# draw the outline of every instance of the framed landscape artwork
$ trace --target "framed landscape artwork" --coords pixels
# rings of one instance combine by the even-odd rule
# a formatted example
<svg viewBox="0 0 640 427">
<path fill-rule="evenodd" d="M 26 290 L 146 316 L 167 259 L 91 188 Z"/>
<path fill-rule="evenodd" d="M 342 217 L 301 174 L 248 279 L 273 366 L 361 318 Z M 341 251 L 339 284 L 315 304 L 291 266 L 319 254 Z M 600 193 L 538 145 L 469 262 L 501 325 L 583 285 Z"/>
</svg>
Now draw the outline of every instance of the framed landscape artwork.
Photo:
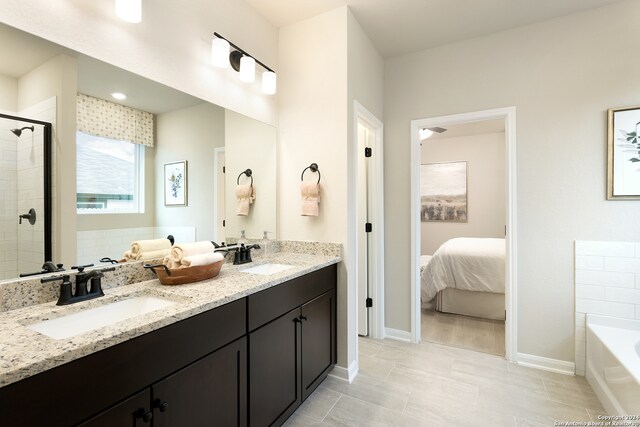
<svg viewBox="0 0 640 427">
<path fill-rule="evenodd" d="M 640 123 L 640 107 L 608 109 L 608 156 L 607 179 L 607 200 L 629 200 L 640 199 L 640 139 L 638 134 Z"/>
<path fill-rule="evenodd" d="M 164 165 L 164 194 L 165 206 L 187 206 L 187 161 L 180 161 L 178 162 L 168 163 Z"/>
<path fill-rule="evenodd" d="M 421 206 L 421 222 L 467 222 L 467 161 L 462 161 L 452 162 L 422 164 L 420 182 Z"/>
</svg>

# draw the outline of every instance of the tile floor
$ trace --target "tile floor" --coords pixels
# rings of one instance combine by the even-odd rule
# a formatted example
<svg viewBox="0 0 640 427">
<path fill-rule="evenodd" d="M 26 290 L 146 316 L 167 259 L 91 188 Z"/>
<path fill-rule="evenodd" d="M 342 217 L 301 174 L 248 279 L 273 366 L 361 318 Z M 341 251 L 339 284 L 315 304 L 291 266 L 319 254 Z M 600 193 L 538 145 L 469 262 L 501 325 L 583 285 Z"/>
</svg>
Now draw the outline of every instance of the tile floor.
<svg viewBox="0 0 640 427">
<path fill-rule="evenodd" d="M 426 342 L 412 344 L 389 340 L 377 340 L 359 338 L 359 373 L 352 385 L 329 376 L 290 418 L 285 425 L 289 427 L 308 426 L 493 426 L 530 427 L 553 426 L 555 421 L 596 421 L 599 414 L 605 414 L 603 409 L 584 377 L 562 375 L 523 367 L 509 363 L 502 357 Z"/>
<path fill-rule="evenodd" d="M 440 312 L 433 310 L 422 309 L 421 323 L 422 340 L 440 344 L 503 356 L 505 355 L 505 322 L 501 320 L 494 320 Z"/>
</svg>

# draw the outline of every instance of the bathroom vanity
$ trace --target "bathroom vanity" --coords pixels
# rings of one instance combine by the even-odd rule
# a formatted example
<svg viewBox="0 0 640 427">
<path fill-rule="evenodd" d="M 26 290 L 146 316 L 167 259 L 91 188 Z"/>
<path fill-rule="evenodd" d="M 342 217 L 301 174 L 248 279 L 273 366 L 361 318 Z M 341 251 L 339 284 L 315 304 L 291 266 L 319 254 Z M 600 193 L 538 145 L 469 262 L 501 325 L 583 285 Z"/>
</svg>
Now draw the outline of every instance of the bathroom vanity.
<svg viewBox="0 0 640 427">
<path fill-rule="evenodd" d="M 154 280 L 118 288 L 111 296 L 116 297 L 118 292 L 129 295 L 152 292 L 170 294 L 176 302 L 172 307 L 145 315 L 124 326 L 118 325 L 64 340 L 54 340 L 31 331 L 19 331 L 16 344 L 27 348 L 29 336 L 33 339 L 33 365 L 28 364 L 29 355 L 24 355 L 15 363 L 23 367 L 11 369 L 9 355 L 0 356 L 0 386 L 0 425 L 7 426 L 133 426 L 149 425 L 158 426 L 213 425 L 220 426 L 262 426 L 282 424 L 322 381 L 336 363 L 336 264 L 339 258 L 295 254 L 289 261 L 295 268 L 270 276 L 257 276 L 242 272 L 240 268 L 225 266 L 219 278 L 206 282 L 164 289 Z M 3 314 L 0 331 L 6 333 L 11 321 L 22 325 L 30 307 Z M 3 350 L 11 345 L 11 339 L 3 339 Z M 54 348 L 39 351 L 39 346 L 48 344 Z"/>
</svg>

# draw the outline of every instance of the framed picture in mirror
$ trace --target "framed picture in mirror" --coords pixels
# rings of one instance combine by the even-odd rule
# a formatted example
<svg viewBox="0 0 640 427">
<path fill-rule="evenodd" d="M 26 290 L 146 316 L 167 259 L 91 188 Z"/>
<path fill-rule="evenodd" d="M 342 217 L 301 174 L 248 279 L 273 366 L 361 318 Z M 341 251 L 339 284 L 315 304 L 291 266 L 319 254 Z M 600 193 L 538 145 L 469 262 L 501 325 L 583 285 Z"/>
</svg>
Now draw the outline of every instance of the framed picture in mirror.
<svg viewBox="0 0 640 427">
<path fill-rule="evenodd" d="M 607 177 L 607 200 L 640 200 L 640 138 L 638 134 L 640 125 L 640 106 L 608 109 L 608 154 Z"/>
<path fill-rule="evenodd" d="M 164 196 L 165 206 L 187 206 L 187 160 L 164 164 Z"/>
</svg>

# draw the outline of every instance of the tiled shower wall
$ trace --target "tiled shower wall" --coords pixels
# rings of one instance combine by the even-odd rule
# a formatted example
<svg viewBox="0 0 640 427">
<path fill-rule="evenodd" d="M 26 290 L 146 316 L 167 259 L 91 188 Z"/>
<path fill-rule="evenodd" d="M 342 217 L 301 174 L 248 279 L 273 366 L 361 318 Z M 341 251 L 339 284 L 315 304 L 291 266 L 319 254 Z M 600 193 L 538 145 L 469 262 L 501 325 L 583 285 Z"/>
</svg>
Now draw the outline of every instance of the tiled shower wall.
<svg viewBox="0 0 640 427">
<path fill-rule="evenodd" d="M 575 344 L 576 374 L 585 375 L 586 333 L 586 314 L 594 314 L 640 320 L 640 243 L 628 242 L 575 241 L 575 294 L 576 298 L 575 307 L 576 314 L 575 327 Z"/>
<path fill-rule="evenodd" d="M 84 231 L 78 231 L 77 236 L 77 264 L 84 264 L 96 263 L 100 258 L 107 257 L 118 259 L 122 258 L 124 251 L 128 250 L 132 241 L 167 237 L 169 234 L 173 235 L 177 243 L 195 242 L 195 228 L 191 227 L 138 227 L 136 228 L 130 228 Z"/>
<path fill-rule="evenodd" d="M 17 277 L 17 186 L 16 181 L 17 177 L 16 166 L 16 137 L 9 130 L 16 127 L 16 123 L 5 119 L 0 120 L 0 200 L 2 200 L 0 207 L 0 240 L 2 244 L 0 247 L 0 279 Z"/>
<path fill-rule="evenodd" d="M 27 214 L 31 208 L 35 208 L 37 220 L 32 226 L 28 221 L 24 220 L 17 226 L 18 238 L 18 272 L 38 271 L 43 264 L 44 256 L 44 152 L 44 126 L 34 125 L 34 132 L 26 131 L 18 138 L 17 147 L 17 214 Z M 20 116 L 52 123 L 56 122 L 56 97 L 51 98 L 19 112 Z"/>
</svg>

